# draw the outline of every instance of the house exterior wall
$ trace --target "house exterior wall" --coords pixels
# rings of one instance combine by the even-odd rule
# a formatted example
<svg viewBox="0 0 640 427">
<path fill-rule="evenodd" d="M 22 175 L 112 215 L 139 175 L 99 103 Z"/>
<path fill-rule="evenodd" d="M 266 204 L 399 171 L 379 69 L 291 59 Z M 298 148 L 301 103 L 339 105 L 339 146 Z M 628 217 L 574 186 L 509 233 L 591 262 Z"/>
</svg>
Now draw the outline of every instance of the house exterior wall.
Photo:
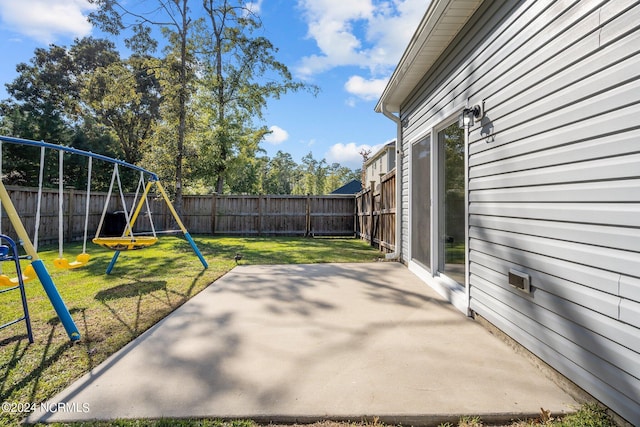
<svg viewBox="0 0 640 427">
<path fill-rule="evenodd" d="M 376 186 L 380 184 L 380 178 L 395 168 L 395 143 L 392 145 L 387 145 L 377 152 L 364 164 L 365 170 L 365 182 L 362 184 L 369 188 L 371 181 L 375 182 Z"/>
<path fill-rule="evenodd" d="M 410 229 L 411 147 L 467 105 L 485 102 L 486 117 L 469 130 L 467 150 L 468 277 L 467 294 L 469 308 L 478 313 L 633 424 L 640 425 L 640 215 L 640 1 L 497 1 L 485 2 L 401 107 L 402 151 L 398 179 L 402 179 L 402 261 L 411 263 L 410 240 L 418 231 Z M 508 273 L 511 268 L 530 275 L 532 293 L 525 293 L 509 285 Z"/>
</svg>

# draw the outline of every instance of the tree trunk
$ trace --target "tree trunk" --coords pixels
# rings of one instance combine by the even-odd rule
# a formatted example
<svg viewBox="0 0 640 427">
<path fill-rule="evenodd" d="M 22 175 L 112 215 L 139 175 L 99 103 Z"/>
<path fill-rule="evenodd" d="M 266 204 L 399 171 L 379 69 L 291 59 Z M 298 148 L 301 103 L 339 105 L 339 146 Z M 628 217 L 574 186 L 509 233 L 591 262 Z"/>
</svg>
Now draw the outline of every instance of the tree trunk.
<svg viewBox="0 0 640 427">
<path fill-rule="evenodd" d="M 187 77 L 186 73 L 187 59 L 187 41 L 188 27 L 189 23 L 187 13 L 187 4 L 188 0 L 182 0 L 182 8 L 181 12 L 182 16 L 181 40 L 180 53 L 179 88 L 179 122 L 176 161 L 175 192 L 175 197 L 174 206 L 179 216 L 182 216 L 182 210 L 183 206 L 182 202 L 183 188 L 182 190 L 183 172 L 183 166 L 184 144 L 186 132 L 186 119 L 187 89 Z"/>
<path fill-rule="evenodd" d="M 216 38 L 216 43 L 215 47 L 216 53 L 216 72 L 218 84 L 217 90 L 218 114 L 218 123 L 221 124 L 225 123 L 225 108 L 224 85 L 224 78 L 222 64 L 222 27 L 218 31 L 217 27 L 215 32 Z M 225 140 L 221 141 L 220 154 L 221 159 L 216 185 L 216 192 L 219 194 L 223 194 L 224 186 L 224 175 L 226 168 L 227 153 L 226 146 L 227 142 L 225 137 Z"/>
</svg>

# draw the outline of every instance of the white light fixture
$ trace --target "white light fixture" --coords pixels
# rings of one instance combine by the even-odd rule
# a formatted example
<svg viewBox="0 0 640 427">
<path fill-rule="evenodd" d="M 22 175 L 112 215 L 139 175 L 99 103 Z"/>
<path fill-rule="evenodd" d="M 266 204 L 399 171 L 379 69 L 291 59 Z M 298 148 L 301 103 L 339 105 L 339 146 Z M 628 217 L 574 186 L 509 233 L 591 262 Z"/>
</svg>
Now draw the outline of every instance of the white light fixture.
<svg viewBox="0 0 640 427">
<path fill-rule="evenodd" d="M 459 116 L 458 122 L 460 129 L 469 129 L 474 124 L 474 120 L 481 120 L 484 116 L 484 103 L 475 105 L 470 108 L 464 108 Z"/>
</svg>

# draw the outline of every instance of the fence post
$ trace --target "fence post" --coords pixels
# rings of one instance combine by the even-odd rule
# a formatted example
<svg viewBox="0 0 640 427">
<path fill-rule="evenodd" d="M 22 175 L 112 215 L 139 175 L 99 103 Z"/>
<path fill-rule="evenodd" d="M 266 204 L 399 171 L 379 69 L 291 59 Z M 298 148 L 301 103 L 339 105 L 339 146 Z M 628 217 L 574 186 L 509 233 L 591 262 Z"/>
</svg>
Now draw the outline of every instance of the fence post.
<svg viewBox="0 0 640 427">
<path fill-rule="evenodd" d="M 367 237 L 363 235 L 365 235 L 367 231 L 365 225 L 365 212 L 364 210 L 366 194 L 366 188 L 364 188 L 360 199 L 359 222 L 359 228 L 360 238 L 365 238 Z"/>
<path fill-rule="evenodd" d="M 257 228 L 258 236 L 262 236 L 262 202 L 261 204 L 262 196 L 258 194 L 257 199 L 257 212 L 258 210 Z"/>
<path fill-rule="evenodd" d="M 363 188 L 359 194 L 359 204 L 357 210 L 358 208 L 358 237 L 362 239 L 363 237 L 363 233 L 367 230 L 364 230 L 363 225 L 363 219 L 364 215 L 363 212 L 365 193 L 365 189 Z"/>
<path fill-rule="evenodd" d="M 357 216 L 358 210 L 358 198 L 356 193 L 354 196 L 354 210 L 353 208 L 354 216 L 354 225 L 353 229 L 354 233 L 354 238 L 358 236 L 357 232 L 357 228 L 358 214 Z"/>
<path fill-rule="evenodd" d="M 306 208 L 305 217 L 306 215 L 305 221 L 306 225 L 305 226 L 305 237 L 309 237 L 311 233 L 311 222 L 310 201 L 310 194 L 307 194 L 306 199 Z"/>
<path fill-rule="evenodd" d="M 217 193 L 214 192 L 211 196 L 211 234 L 214 235 L 216 230 L 216 220 L 217 198 Z"/>
<path fill-rule="evenodd" d="M 370 181 L 370 210 L 369 233 L 371 247 L 375 245 L 374 239 L 374 235 L 375 229 L 374 224 L 375 198 L 374 194 L 375 188 L 375 181 Z"/>
<path fill-rule="evenodd" d="M 385 204 L 385 200 L 384 195 L 386 187 L 382 181 L 382 177 L 381 175 L 380 192 L 380 198 L 379 223 L 379 249 L 382 253 L 383 249 L 384 251 L 383 244 L 385 236 L 384 232 Z"/>
</svg>

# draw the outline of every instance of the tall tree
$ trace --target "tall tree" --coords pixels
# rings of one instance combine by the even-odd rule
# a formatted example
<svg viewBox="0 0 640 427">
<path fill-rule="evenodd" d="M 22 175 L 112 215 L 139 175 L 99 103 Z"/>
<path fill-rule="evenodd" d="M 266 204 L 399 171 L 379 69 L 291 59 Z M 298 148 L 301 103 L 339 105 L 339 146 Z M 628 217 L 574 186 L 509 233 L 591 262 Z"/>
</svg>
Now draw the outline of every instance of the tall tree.
<svg viewBox="0 0 640 427">
<path fill-rule="evenodd" d="M 131 36 L 124 41 L 138 53 L 151 51 L 155 46 L 151 37 L 154 26 L 159 28 L 166 40 L 161 70 L 157 72 L 163 88 L 164 101 L 161 110 L 162 117 L 159 126 L 164 132 L 156 132 L 156 144 L 169 143 L 166 147 L 153 147 L 153 151 L 171 152 L 174 157 L 176 207 L 180 207 L 184 175 L 202 183 L 213 179 L 217 192 L 223 192 L 231 163 L 237 164 L 248 151 L 241 144 L 256 145 L 267 130 L 264 126 L 255 126 L 253 121 L 261 119 L 268 99 L 278 98 L 286 92 L 306 89 L 317 91 L 315 87 L 294 80 L 287 67 L 276 59 L 277 50 L 268 39 L 256 34 L 263 24 L 245 0 L 199 0 L 198 4 L 191 0 L 149 0 L 128 8 L 128 3 L 123 0 L 88 0 L 99 7 L 90 17 L 91 21 L 113 35 L 132 29 Z M 166 159 L 163 152 L 152 160 Z M 198 156 L 184 161 L 189 153 Z M 175 144 L 169 135 L 175 136 Z"/>
<path fill-rule="evenodd" d="M 149 70 L 150 59 L 135 55 L 124 61 L 119 61 L 98 69 L 92 74 L 86 77 L 82 93 L 85 109 L 102 124 L 112 130 L 119 143 L 125 161 L 134 164 L 138 164 L 151 136 L 152 131 L 160 115 L 161 91 L 160 84 L 154 73 Z"/>
<path fill-rule="evenodd" d="M 69 129 L 77 122 L 80 113 L 79 108 L 82 76 L 92 72 L 118 59 L 113 44 L 103 40 L 87 37 L 82 39 L 76 39 L 70 49 L 52 44 L 47 48 L 37 48 L 29 63 L 21 63 L 16 66 L 18 76 L 13 82 L 6 84 L 7 92 L 13 100 L 5 104 L 5 110 L 18 109 L 20 114 L 13 116 L 16 124 L 19 115 L 31 121 L 29 128 L 22 127 L 24 137 L 60 143 L 69 143 L 72 133 Z"/>
<path fill-rule="evenodd" d="M 7 92 L 13 99 L 13 106 L 28 120 L 32 122 L 29 130 L 29 134 L 23 136 L 29 138 L 45 140 L 50 142 L 67 143 L 71 135 L 69 127 L 65 120 L 66 111 L 69 111 L 70 100 L 73 95 L 72 70 L 72 61 L 65 47 L 51 44 L 48 49 L 37 48 L 29 63 L 21 63 L 16 66 L 18 75 L 13 82 L 6 84 Z M 68 92 L 63 90 L 64 86 L 72 89 Z M 18 123 L 18 117 L 14 115 L 14 121 Z"/>
<path fill-rule="evenodd" d="M 241 129 L 244 134 L 266 133 L 266 129 L 262 128 L 256 129 L 252 124 L 253 119 L 261 119 L 268 100 L 272 98 L 278 99 L 282 94 L 303 89 L 318 91 L 315 87 L 294 80 L 287 67 L 276 59 L 277 50 L 267 38 L 255 34 L 262 26 L 261 21 L 244 0 L 203 0 L 208 25 L 203 27 L 201 34 L 204 67 L 201 90 L 210 110 L 215 111 L 211 117 L 213 121 L 206 128 L 215 130 L 211 136 L 211 143 L 215 145 L 215 151 L 217 155 L 215 173 L 217 191 L 222 193 L 229 161 L 232 157 L 235 146 L 242 141 L 229 135 L 228 129 Z"/>
<path fill-rule="evenodd" d="M 354 171 L 337 163 L 333 163 L 327 167 L 327 175 L 325 185 L 325 193 L 329 193 L 335 190 L 345 184 L 354 179 L 360 179 L 360 171 Z"/>
<path fill-rule="evenodd" d="M 301 176 L 301 180 L 299 181 L 294 189 L 294 194 L 321 194 L 321 189 L 319 192 L 317 187 L 318 169 L 319 162 L 313 157 L 313 153 L 311 151 L 301 159 L 302 162 L 299 166 Z"/>
<path fill-rule="evenodd" d="M 144 3 L 136 2 L 136 11 L 128 8 L 127 3 L 116 0 L 88 0 L 98 6 L 97 12 L 91 13 L 89 19 L 103 30 L 116 36 L 126 28 L 133 28 L 133 34 L 125 40 L 126 45 L 138 53 L 150 53 L 158 46 L 152 37 L 152 27 L 158 27 L 167 39 L 168 44 L 165 50 L 167 56 L 166 61 L 165 88 L 174 90 L 167 90 L 165 96 L 174 98 L 166 100 L 174 106 L 177 124 L 175 159 L 175 207 L 180 213 L 182 209 L 183 179 L 183 170 L 185 143 L 187 135 L 187 108 L 192 93 L 191 82 L 194 78 L 193 69 L 190 65 L 193 53 L 190 49 L 190 40 L 195 24 L 190 15 L 189 0 L 157 0 Z"/>
<path fill-rule="evenodd" d="M 292 194 L 295 180 L 296 182 L 295 176 L 297 165 L 289 153 L 285 153 L 279 150 L 273 158 L 269 162 L 266 171 L 265 183 L 264 185 L 266 194 Z"/>
<path fill-rule="evenodd" d="M 80 39 L 76 39 L 69 49 L 63 46 L 51 45 L 47 48 L 37 48 L 28 63 L 21 63 L 16 66 L 18 76 L 6 86 L 10 98 L 0 103 L 0 114 L 4 133 L 25 138 L 75 146 L 83 139 L 77 138 L 78 133 L 85 131 L 94 124 L 84 118 L 82 114 L 81 88 L 84 77 L 119 59 L 113 44 L 105 40 L 87 37 Z M 25 154 L 23 147 L 7 145 L 5 153 L 5 171 L 9 171 L 15 182 L 33 185 L 35 176 L 37 184 L 39 154 Z M 108 138 L 98 137 L 89 141 L 83 140 L 83 148 L 101 152 L 107 151 L 109 147 L 101 146 L 113 142 Z M 92 134 L 101 133 L 100 129 L 93 127 Z"/>
</svg>

